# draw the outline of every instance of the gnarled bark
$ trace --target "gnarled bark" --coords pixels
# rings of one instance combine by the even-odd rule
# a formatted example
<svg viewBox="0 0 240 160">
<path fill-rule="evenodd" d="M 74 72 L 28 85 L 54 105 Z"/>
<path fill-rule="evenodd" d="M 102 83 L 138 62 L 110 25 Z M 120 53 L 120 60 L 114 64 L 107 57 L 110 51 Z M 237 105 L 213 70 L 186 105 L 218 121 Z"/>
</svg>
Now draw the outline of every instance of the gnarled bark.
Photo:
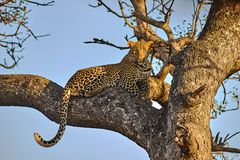
<svg viewBox="0 0 240 160">
<path fill-rule="evenodd" d="M 105 89 L 102 93 L 90 98 L 71 98 L 69 107 L 70 107 L 68 114 L 68 125 L 82 127 L 102 128 L 118 132 L 129 138 L 145 149 L 149 151 L 149 145 L 153 135 L 161 130 L 161 126 L 162 116 L 163 110 L 156 109 L 151 106 L 151 102 L 147 102 L 132 96 L 124 90 L 118 87 Z M 0 106 L 21 106 L 34 108 L 42 113 L 51 120 L 58 123 L 59 121 L 60 101 L 63 88 L 57 84 L 45 78 L 34 75 L 17 74 L 15 75 L 0 75 Z"/>
<path fill-rule="evenodd" d="M 223 80 L 227 77 L 234 65 L 239 55 L 240 48 L 239 44 L 240 40 L 240 2 L 237 0 L 219 0 L 214 2 L 210 11 L 208 20 L 202 33 L 197 41 L 188 47 L 181 53 L 177 57 L 174 75 L 170 93 L 170 99 L 168 109 L 168 114 L 173 116 L 168 116 L 168 121 L 172 121 L 170 131 L 168 134 L 175 138 L 176 142 L 181 149 L 181 159 L 201 160 L 212 159 L 211 146 L 211 137 L 209 124 L 210 118 L 210 110 L 217 90 Z M 196 95 L 193 93 L 203 86 L 206 87 Z"/>
</svg>

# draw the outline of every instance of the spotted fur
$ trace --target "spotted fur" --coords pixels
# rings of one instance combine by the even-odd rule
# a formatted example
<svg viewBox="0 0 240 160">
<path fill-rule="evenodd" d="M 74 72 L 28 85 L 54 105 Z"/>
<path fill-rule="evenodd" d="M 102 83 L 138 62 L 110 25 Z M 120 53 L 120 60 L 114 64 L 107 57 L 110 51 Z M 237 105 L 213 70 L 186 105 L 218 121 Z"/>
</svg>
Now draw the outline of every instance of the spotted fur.
<svg viewBox="0 0 240 160">
<path fill-rule="evenodd" d="M 99 93 L 103 90 L 108 87 L 114 86 L 118 86 L 122 87 L 132 94 L 137 96 L 143 99 L 146 99 L 148 92 L 148 88 L 147 78 L 150 74 L 151 70 L 151 66 L 147 58 L 148 57 L 148 53 L 151 47 L 152 43 L 151 41 L 147 42 L 141 40 L 137 42 L 128 42 L 130 49 L 129 53 L 124 57 L 120 63 L 116 64 L 107 65 L 88 68 L 77 71 L 69 80 L 66 85 L 62 96 L 60 116 L 60 125 L 57 133 L 54 138 L 48 141 L 43 140 L 43 139 L 38 133 L 34 133 L 34 137 L 38 144 L 45 147 L 50 147 L 56 144 L 61 138 L 64 132 L 67 122 L 68 103 L 71 96 L 79 96 L 90 97 L 95 95 Z"/>
</svg>

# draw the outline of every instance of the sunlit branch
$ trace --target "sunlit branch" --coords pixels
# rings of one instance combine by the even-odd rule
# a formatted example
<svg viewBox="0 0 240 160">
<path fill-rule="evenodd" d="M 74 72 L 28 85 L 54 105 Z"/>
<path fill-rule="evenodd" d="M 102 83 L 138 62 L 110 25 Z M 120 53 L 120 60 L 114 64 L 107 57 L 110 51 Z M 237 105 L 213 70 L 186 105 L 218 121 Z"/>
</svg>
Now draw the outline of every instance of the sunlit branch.
<svg viewBox="0 0 240 160">
<path fill-rule="evenodd" d="M 187 45 L 192 43 L 192 42 L 196 40 L 196 38 L 188 37 L 190 36 L 187 36 L 183 37 L 175 39 L 175 41 L 177 45 L 177 47 L 180 49 L 178 51 L 183 47 Z"/>
<path fill-rule="evenodd" d="M 163 66 L 160 71 L 157 75 L 158 78 L 159 76 L 159 79 L 165 80 L 167 76 L 174 68 L 174 66 L 170 64 L 167 64 Z"/>
<path fill-rule="evenodd" d="M 169 40 L 172 41 L 170 40 L 174 40 L 173 32 L 172 31 L 169 25 L 166 23 L 162 21 L 158 21 L 148 16 L 145 16 L 136 12 L 135 12 L 132 14 L 141 20 L 156 27 L 164 30 L 167 35 Z"/>
</svg>

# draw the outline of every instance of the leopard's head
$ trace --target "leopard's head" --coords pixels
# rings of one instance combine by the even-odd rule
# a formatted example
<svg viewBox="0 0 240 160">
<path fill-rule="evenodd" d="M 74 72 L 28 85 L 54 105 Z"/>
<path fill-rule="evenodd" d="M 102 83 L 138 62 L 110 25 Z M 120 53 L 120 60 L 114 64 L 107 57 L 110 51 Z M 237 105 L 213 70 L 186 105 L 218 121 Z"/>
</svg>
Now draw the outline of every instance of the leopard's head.
<svg viewBox="0 0 240 160">
<path fill-rule="evenodd" d="M 149 63 L 148 59 L 150 51 L 151 51 L 153 43 L 153 41 L 151 41 L 145 42 L 142 38 L 141 40 L 136 42 L 130 41 L 128 41 L 128 45 L 130 49 L 130 50 L 127 55 L 123 58 L 122 62 L 126 62 L 135 63 L 140 65 L 144 63 L 146 64 L 147 62 Z"/>
</svg>

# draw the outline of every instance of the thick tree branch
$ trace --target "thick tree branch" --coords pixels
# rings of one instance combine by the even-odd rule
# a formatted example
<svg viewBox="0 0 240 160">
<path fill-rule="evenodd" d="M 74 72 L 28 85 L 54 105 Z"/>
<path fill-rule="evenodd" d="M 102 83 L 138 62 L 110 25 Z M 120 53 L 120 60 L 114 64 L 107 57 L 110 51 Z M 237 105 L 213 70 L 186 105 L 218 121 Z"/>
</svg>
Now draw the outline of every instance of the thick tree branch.
<svg viewBox="0 0 240 160">
<path fill-rule="evenodd" d="M 154 19 L 149 17 L 137 12 L 134 12 L 133 15 L 145 22 L 154 26 L 158 28 L 160 28 L 164 30 L 168 37 L 168 38 L 170 41 L 174 39 L 173 33 L 168 23 L 167 23 L 163 21 L 158 21 Z"/>
<path fill-rule="evenodd" d="M 143 40 L 148 41 L 150 40 L 155 42 L 167 44 L 167 42 L 163 39 L 154 31 L 149 27 L 147 23 L 136 17 L 137 28 L 138 29 L 134 31 L 135 35 L 138 39 L 145 39 Z M 145 15 L 143 16 L 147 15 L 146 1 L 144 0 L 131 0 L 131 2 L 134 8 L 136 14 Z"/>
<path fill-rule="evenodd" d="M 116 87 L 112 88 L 109 88 L 97 95 L 91 98 L 80 98 L 82 97 L 71 98 L 68 120 L 68 125 L 74 126 L 85 127 L 102 128 L 118 132 L 128 137 L 148 151 L 149 149 L 148 143 L 150 143 L 153 132 L 160 132 L 159 126 L 160 126 L 162 119 L 162 110 L 158 110 L 152 107 L 150 102 L 143 101 L 131 95 L 121 88 Z M 58 123 L 59 119 L 60 101 L 63 88 L 55 83 L 45 78 L 33 75 L 0 75 L 0 106 L 24 106 L 36 109 L 44 114 L 48 118 L 53 121 Z M 47 132 L 47 125 L 46 130 Z"/>
</svg>

